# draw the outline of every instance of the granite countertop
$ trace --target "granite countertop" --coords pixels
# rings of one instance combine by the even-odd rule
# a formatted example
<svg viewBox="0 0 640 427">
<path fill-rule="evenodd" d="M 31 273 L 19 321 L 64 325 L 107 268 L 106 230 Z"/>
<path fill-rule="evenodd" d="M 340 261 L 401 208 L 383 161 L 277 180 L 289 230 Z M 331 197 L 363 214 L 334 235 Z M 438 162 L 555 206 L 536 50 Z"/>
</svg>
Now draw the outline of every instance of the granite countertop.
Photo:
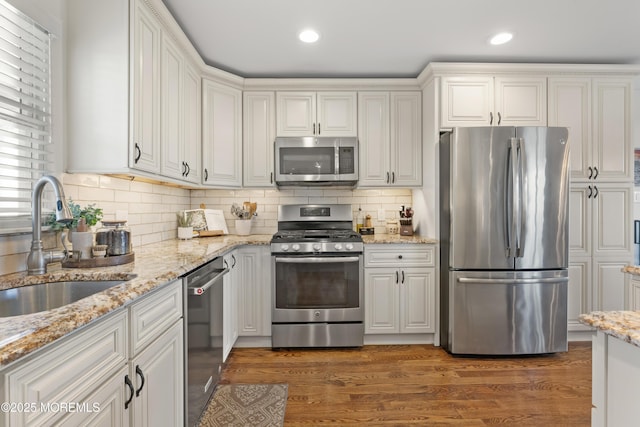
<svg viewBox="0 0 640 427">
<path fill-rule="evenodd" d="M 640 276 L 640 266 L 632 265 L 626 265 L 622 270 L 622 272 L 634 275 L 636 275 Z"/>
<path fill-rule="evenodd" d="M 25 315 L 0 318 L 0 368 L 66 335 L 100 317 L 130 303 L 137 298 L 160 286 L 180 277 L 210 260 L 227 252 L 235 247 L 245 245 L 269 245 L 272 235 L 251 235 L 247 236 L 228 235 L 218 237 L 196 238 L 189 240 L 169 240 L 134 248 L 135 262 L 118 266 L 94 268 L 63 268 L 50 265 L 47 275 L 29 276 L 24 272 L 0 276 L 0 290 L 47 282 L 74 280 L 126 280 L 126 283 L 108 289 L 68 305 L 53 310 Z M 437 243 L 437 240 L 416 236 L 382 235 L 363 236 L 364 243 Z"/>
<path fill-rule="evenodd" d="M 640 347 L 640 311 L 597 311 L 587 314 L 580 315 L 579 319 L 581 323 L 594 327 L 606 333 L 631 344 Z"/>
<path fill-rule="evenodd" d="M 438 240 L 431 238 L 423 237 L 418 235 L 408 236 L 402 236 L 398 234 L 379 234 L 377 235 L 364 235 L 362 236 L 364 244 L 373 244 L 371 243 L 380 244 L 437 244 Z"/>
<path fill-rule="evenodd" d="M 170 240 L 134 248 L 135 260 L 131 263 L 119 266 L 95 268 L 50 268 L 56 265 L 51 265 L 47 274 L 40 276 L 27 276 L 24 272 L 0 276 L 0 289 L 5 289 L 46 282 L 73 280 L 119 280 L 133 278 L 125 283 L 59 308 L 49 311 L 17 316 L 0 318 L 0 368 L 16 360 L 94 320 L 129 303 L 138 297 L 189 272 L 204 263 L 227 252 L 235 247 L 247 244 L 260 245 L 268 245 L 272 235 L 253 235 L 245 236 L 227 235 L 218 237 L 196 238 L 189 240 Z"/>
</svg>

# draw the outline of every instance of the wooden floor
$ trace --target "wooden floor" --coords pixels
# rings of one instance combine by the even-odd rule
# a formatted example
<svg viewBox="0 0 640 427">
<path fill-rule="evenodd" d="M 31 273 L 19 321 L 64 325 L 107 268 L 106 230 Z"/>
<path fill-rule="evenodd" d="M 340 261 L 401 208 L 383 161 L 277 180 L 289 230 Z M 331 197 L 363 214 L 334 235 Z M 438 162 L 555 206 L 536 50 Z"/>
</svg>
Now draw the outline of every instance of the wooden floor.
<svg viewBox="0 0 640 427">
<path fill-rule="evenodd" d="M 406 425 L 435 426 L 589 426 L 591 405 L 591 343 L 570 343 L 568 352 L 554 355 L 500 358 L 453 357 L 438 347 L 429 345 L 393 346 L 367 346 L 355 349 L 282 350 L 237 348 L 233 350 L 223 375 L 221 383 L 287 383 L 289 387 L 285 426 L 317 426 L 339 425 L 343 426 Z"/>
</svg>

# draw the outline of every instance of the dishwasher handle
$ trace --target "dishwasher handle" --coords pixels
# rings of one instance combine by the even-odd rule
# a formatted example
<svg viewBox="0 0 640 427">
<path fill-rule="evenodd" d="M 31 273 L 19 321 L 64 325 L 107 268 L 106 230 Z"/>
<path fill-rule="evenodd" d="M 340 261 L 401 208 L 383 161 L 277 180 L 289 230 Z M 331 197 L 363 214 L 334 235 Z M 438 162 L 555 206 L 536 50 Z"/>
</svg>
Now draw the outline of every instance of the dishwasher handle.
<svg viewBox="0 0 640 427">
<path fill-rule="evenodd" d="M 187 291 L 188 295 L 203 296 L 211 286 L 219 280 L 227 273 L 229 272 L 230 268 L 228 267 L 221 270 L 216 270 L 219 272 L 216 275 L 201 286 L 198 284 L 187 287 Z"/>
</svg>

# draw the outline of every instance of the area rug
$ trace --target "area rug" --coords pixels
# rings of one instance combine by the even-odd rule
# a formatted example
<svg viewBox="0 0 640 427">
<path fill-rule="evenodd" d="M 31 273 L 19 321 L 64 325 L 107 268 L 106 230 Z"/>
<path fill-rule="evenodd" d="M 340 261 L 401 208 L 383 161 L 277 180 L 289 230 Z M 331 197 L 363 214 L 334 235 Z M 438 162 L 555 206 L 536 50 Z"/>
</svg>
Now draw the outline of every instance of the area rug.
<svg viewBox="0 0 640 427">
<path fill-rule="evenodd" d="M 224 384 L 217 387 L 200 420 L 199 427 L 233 427 L 240 426 L 245 427 L 249 426 L 268 427 L 282 427 L 284 423 L 285 412 L 288 390 L 287 384 Z"/>
</svg>

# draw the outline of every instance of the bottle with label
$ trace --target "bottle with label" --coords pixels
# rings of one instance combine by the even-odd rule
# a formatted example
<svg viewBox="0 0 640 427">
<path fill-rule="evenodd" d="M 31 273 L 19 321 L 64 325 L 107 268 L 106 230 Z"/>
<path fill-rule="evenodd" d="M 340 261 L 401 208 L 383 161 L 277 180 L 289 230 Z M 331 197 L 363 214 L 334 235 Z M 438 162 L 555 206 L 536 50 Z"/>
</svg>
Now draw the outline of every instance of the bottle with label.
<svg viewBox="0 0 640 427">
<path fill-rule="evenodd" d="M 360 206 L 358 212 L 356 219 L 356 232 L 360 233 L 361 228 L 364 227 L 364 215 Z"/>
</svg>

